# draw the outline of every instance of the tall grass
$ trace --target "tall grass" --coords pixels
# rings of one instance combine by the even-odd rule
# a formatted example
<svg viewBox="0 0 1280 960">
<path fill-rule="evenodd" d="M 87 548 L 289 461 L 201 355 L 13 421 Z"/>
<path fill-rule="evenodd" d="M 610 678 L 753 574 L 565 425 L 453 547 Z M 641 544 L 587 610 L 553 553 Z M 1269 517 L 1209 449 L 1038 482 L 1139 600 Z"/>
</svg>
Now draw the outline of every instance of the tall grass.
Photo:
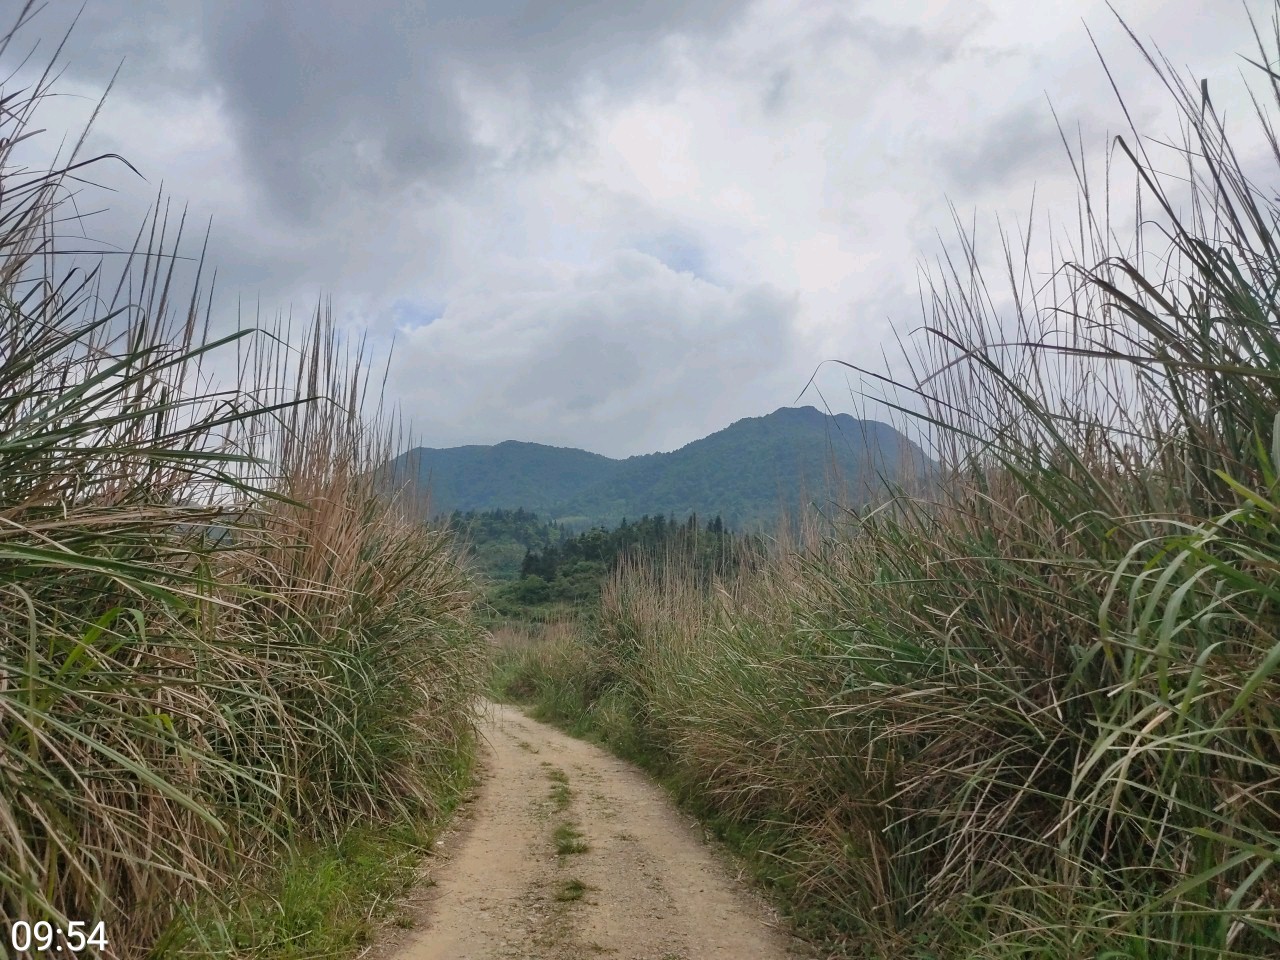
<svg viewBox="0 0 1280 960">
<path fill-rule="evenodd" d="M 1137 46 L 1179 109 L 1185 142 L 1166 152 L 1133 130 L 1118 138 L 1101 185 L 1073 149 L 1081 196 L 1075 235 L 1053 238 L 1061 259 L 1042 283 L 1026 237 L 1005 237 L 996 285 L 970 236 L 931 270 L 914 376 L 884 394 L 931 433 L 943 468 L 928 491 L 850 515 L 847 533 L 781 546 L 769 567 L 708 592 L 678 586 L 680 570 L 627 572 L 607 590 L 600 634 L 583 643 L 611 655 L 618 676 L 582 714 L 625 702 L 611 729 L 675 777 L 698 804 L 734 829 L 770 837 L 771 870 L 800 916 L 855 956 L 1253 958 L 1280 955 L 1280 322 L 1280 212 L 1273 191 L 1250 181 L 1207 91 L 1181 79 L 1159 55 Z M 1280 167 L 1273 119 L 1280 104 L 1278 75 L 1261 67 L 1256 126 Z M 544 686 L 564 682 L 564 661 L 535 652 Z M 1254 59 L 1271 64 L 1280 45 L 1278 19 Z M 1136 186 L 1127 203 L 1118 185 L 1128 168 Z"/>
<path fill-rule="evenodd" d="M 113 957 L 141 956 L 156 943 L 182 904 L 298 836 L 335 837 L 357 822 L 427 815 L 445 799 L 468 744 L 477 674 L 477 633 L 470 620 L 471 593 L 444 533 L 424 528 L 380 495 L 373 474 L 399 440 L 389 419 L 371 406 L 362 354 L 344 349 L 324 310 L 318 310 L 301 345 L 259 329 L 214 336 L 202 255 L 188 289 L 180 289 L 184 219 L 159 201 L 121 265 L 103 261 L 87 268 L 61 236 L 78 179 L 98 158 L 83 158 L 79 146 L 43 171 L 20 168 L 16 155 L 54 78 L 49 70 L 30 88 L 0 93 L 0 930 L 19 920 L 104 920 Z M 236 371 L 230 383 L 219 387 L 214 367 Z M 2 57 L 16 34 L 0 39 Z"/>
</svg>

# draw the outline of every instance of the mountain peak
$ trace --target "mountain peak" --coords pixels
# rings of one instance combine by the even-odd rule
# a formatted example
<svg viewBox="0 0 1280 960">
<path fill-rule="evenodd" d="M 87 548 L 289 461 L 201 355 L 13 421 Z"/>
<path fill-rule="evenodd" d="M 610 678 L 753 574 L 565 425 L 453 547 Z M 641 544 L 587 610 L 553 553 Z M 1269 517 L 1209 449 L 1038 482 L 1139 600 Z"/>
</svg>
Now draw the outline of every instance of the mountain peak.
<svg viewBox="0 0 1280 960">
<path fill-rule="evenodd" d="M 618 460 L 580 450 L 511 440 L 493 446 L 417 449 L 392 461 L 393 476 L 431 487 L 430 503 L 437 512 L 522 508 L 575 525 L 598 523 L 612 526 L 622 518 L 661 514 L 720 516 L 734 528 L 770 528 L 781 516 L 814 501 L 866 502 L 883 492 L 882 476 L 919 474 L 928 461 L 918 447 L 887 425 L 826 413 L 811 405 L 780 408 L 764 416 L 747 418 L 671 452 L 640 455 Z"/>
<path fill-rule="evenodd" d="M 796 407 L 781 407 L 768 416 L 785 416 L 797 419 L 808 420 L 826 420 L 831 416 L 811 405 Z"/>
</svg>

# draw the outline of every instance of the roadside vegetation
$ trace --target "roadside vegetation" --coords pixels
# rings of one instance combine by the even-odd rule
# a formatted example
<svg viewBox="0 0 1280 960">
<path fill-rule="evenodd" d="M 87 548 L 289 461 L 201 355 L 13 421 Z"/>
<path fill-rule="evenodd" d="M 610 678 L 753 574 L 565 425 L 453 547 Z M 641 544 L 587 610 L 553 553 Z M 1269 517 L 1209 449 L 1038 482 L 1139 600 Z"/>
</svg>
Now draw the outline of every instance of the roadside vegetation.
<svg viewBox="0 0 1280 960">
<path fill-rule="evenodd" d="M 425 527 L 380 495 L 373 470 L 404 444 L 368 381 L 368 356 L 339 337 L 322 308 L 302 331 L 237 329 L 213 309 L 210 273 L 185 237 L 185 217 L 159 197 L 130 254 L 89 258 L 74 198 L 90 173 L 132 176 L 119 159 L 84 156 L 82 139 L 43 170 L 27 166 L 39 132 L 34 119 L 56 76 L 52 66 L 30 86 L 0 90 L 0 933 L 16 922 L 102 921 L 110 956 L 312 956 L 339 951 L 359 936 L 350 929 L 423 842 L 423 830 L 454 802 L 467 781 L 482 651 L 470 581 L 455 562 L 449 534 Z M 342 933 L 316 943 L 311 922 L 291 910 L 350 900 Z M 26 5 L 14 31 L 0 36 L 0 61 L 17 66 L 35 5 Z"/>
<path fill-rule="evenodd" d="M 780 538 L 766 563 L 733 570 L 708 585 L 687 562 L 623 563 L 608 578 L 594 622 L 554 627 L 548 640 L 507 646 L 495 683 L 508 695 L 647 764 L 755 862 L 805 929 L 852 958 L 1251 958 L 1280 955 L 1280 258 L 1278 79 L 1279 19 L 1251 56 L 1257 115 L 1227 130 L 1208 90 L 1185 81 L 1155 53 L 1140 50 L 1178 108 L 1183 138 L 1126 132 L 1112 143 L 1105 176 L 1069 147 L 1080 188 L 1078 216 L 1052 239 L 1057 262 L 1034 262 L 1029 237 L 1007 234 L 991 280 L 985 251 L 962 229 L 959 244 L 925 277 L 925 328 L 909 358 L 914 379 L 885 385 L 884 397 L 926 429 L 941 467 L 937 479 L 871 509 L 850 510 L 845 531 Z"/>
</svg>

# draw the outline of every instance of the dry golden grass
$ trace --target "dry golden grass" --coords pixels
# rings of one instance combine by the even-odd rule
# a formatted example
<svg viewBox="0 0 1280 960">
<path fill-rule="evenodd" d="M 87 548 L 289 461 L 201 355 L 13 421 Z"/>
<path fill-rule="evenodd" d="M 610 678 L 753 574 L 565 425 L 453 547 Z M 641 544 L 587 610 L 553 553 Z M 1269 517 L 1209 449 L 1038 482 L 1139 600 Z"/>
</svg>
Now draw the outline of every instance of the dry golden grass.
<svg viewBox="0 0 1280 960">
<path fill-rule="evenodd" d="M 116 283 L 101 266 L 86 276 L 62 249 L 56 226 L 67 217 L 68 180 L 83 158 L 73 153 L 42 174 L 19 170 L 11 160 L 54 76 L 49 72 L 34 88 L 7 98 L 0 119 L 0 795 L 0 929 L 15 921 L 102 919 L 111 933 L 110 956 L 143 956 L 195 891 L 217 889 L 229 874 L 303 836 L 336 838 L 356 822 L 383 822 L 430 814 L 453 788 L 469 741 L 481 654 L 470 582 L 453 561 L 450 539 L 420 525 L 389 500 L 376 474 L 399 439 L 366 387 L 367 363 L 359 348 L 348 352 L 321 309 L 298 347 L 262 330 L 212 337 L 201 267 L 180 294 L 181 221 L 159 202 Z M 218 387 L 208 373 L 220 358 L 239 373 L 239 381 Z"/>
</svg>

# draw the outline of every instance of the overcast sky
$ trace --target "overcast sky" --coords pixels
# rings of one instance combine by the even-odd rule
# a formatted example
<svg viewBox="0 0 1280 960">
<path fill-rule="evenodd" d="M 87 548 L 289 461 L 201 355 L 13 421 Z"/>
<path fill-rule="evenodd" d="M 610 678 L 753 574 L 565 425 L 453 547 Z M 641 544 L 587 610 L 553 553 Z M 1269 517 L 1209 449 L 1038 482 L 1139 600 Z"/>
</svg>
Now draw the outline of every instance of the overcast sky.
<svg viewBox="0 0 1280 960">
<path fill-rule="evenodd" d="M 210 259 L 219 271 L 214 323 L 233 323 L 237 297 L 304 314 L 324 293 L 348 331 L 367 329 L 382 349 L 396 337 L 388 388 L 425 446 L 521 440 L 577 446 L 615 456 L 672 449 L 739 419 L 793 404 L 820 361 L 836 358 L 880 368 L 882 347 L 920 323 L 916 266 L 952 234 L 948 201 L 990 237 L 995 218 L 1025 216 L 1035 188 L 1038 208 L 1072 214 L 1070 169 L 1048 103 L 1099 159 L 1124 122 L 1084 27 L 1091 27 L 1140 125 L 1172 137 L 1166 98 L 1102 2 L 722 0 L 467 0 L 89 0 L 64 56 L 65 74 L 39 120 L 53 138 L 81 123 L 117 66 L 124 63 L 88 148 L 124 154 L 146 179 L 103 165 L 94 177 L 116 191 L 85 204 L 111 207 L 88 225 L 91 235 L 127 245 L 160 184 L 200 222 L 213 217 Z M 1132 29 L 1210 85 L 1228 107 L 1252 41 L 1243 4 L 1229 0 L 1115 0 Z M 33 64 L 48 56 L 82 0 L 50 0 L 10 49 L 5 76 L 38 40 Z M 840 368 L 823 368 L 817 383 L 834 411 L 859 412 Z M 823 404 L 812 389 L 799 402 Z M 1267 2 L 1248 6 L 1267 19 Z"/>
</svg>

